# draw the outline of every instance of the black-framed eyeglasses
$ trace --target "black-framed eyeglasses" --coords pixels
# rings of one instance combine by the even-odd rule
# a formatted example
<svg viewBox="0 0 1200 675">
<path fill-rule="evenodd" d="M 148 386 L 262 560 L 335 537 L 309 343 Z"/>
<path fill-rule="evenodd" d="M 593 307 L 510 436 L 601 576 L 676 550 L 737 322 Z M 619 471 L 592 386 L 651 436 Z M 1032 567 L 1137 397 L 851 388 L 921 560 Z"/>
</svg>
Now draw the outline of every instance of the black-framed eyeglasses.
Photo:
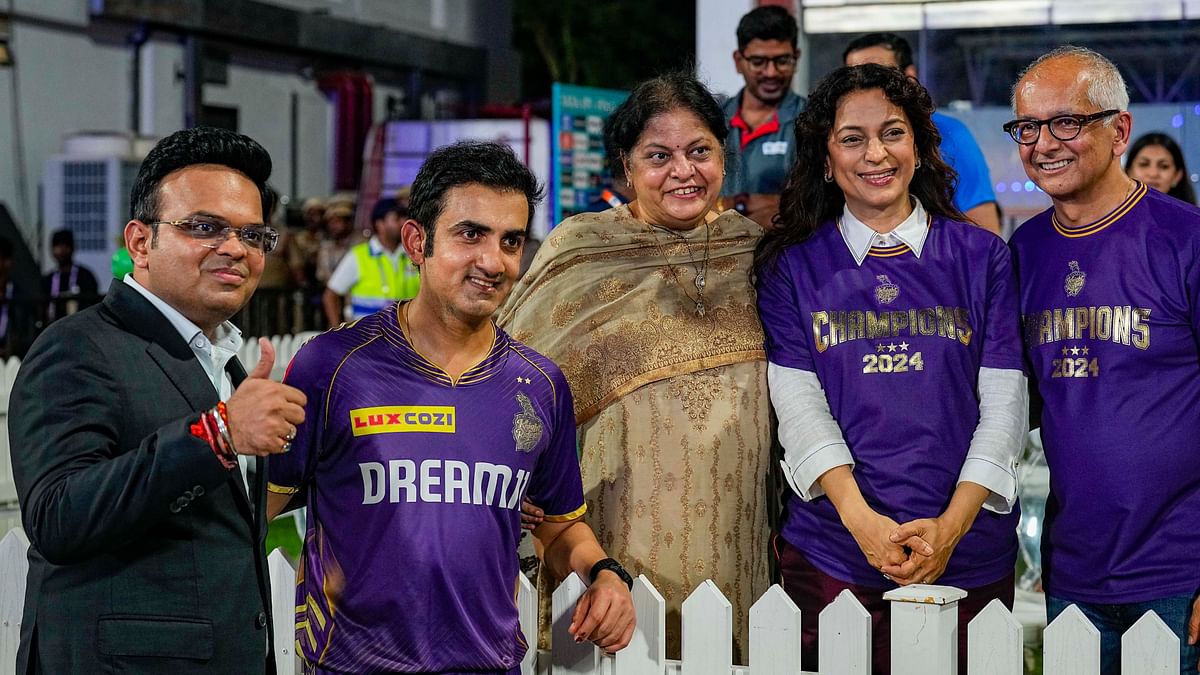
<svg viewBox="0 0 1200 675">
<path fill-rule="evenodd" d="M 163 225 L 171 225 L 186 233 L 206 247 L 215 249 L 220 247 L 232 232 L 247 248 L 267 253 L 272 252 L 278 244 L 279 234 L 277 230 L 268 226 L 257 226 L 253 225 L 240 228 L 231 226 L 221 220 L 199 217 L 194 217 L 171 221 L 154 221 L 145 224 L 152 226 Z"/>
<path fill-rule="evenodd" d="M 748 62 L 751 68 L 756 71 L 765 69 L 768 63 L 773 63 L 777 70 L 785 70 L 790 69 L 795 66 L 797 60 L 794 54 L 786 54 L 773 57 L 763 56 L 748 56 L 743 52 L 739 52 L 744 60 Z"/>
<path fill-rule="evenodd" d="M 1118 114 L 1120 110 L 1112 109 L 1085 115 L 1069 114 L 1060 115 L 1045 119 L 1018 119 L 1007 122 L 1003 126 L 1003 130 L 1011 136 L 1016 143 L 1024 145 L 1031 145 L 1037 142 L 1043 125 L 1048 127 L 1052 136 L 1060 141 L 1069 141 L 1078 137 L 1085 125 Z"/>
</svg>

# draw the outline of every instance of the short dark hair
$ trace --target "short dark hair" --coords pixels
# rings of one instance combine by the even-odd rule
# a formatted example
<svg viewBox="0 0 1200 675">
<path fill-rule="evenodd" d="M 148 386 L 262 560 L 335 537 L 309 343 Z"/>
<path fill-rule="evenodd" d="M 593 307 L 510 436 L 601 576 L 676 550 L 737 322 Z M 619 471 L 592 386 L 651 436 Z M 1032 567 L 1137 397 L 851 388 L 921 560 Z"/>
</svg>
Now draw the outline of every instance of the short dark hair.
<svg viewBox="0 0 1200 675">
<path fill-rule="evenodd" d="M 604 129 L 605 150 L 614 174 L 624 175 L 623 161 L 637 143 L 650 120 L 663 113 L 681 109 L 695 114 L 723 146 L 728 130 L 724 114 L 709 90 L 691 74 L 683 71 L 675 71 L 645 81 L 637 85 L 626 99 L 613 112 L 605 122 Z"/>
<path fill-rule="evenodd" d="M 907 190 L 919 200 L 929 214 L 960 221 L 966 217 L 954 206 L 952 196 L 957 178 L 955 172 L 941 158 L 939 147 L 941 136 L 932 119 L 933 103 L 926 89 L 916 80 L 893 68 L 870 63 L 858 66 L 838 68 L 819 82 L 810 95 L 805 109 L 795 122 L 795 142 L 797 153 L 782 190 L 779 213 L 774 218 L 775 226 L 760 241 L 755 253 L 755 269 L 761 271 L 773 264 L 783 250 L 792 244 L 803 241 L 840 215 L 845 204 L 845 195 L 837 182 L 823 179 L 828 159 L 828 143 L 836 118 L 839 103 L 849 94 L 860 91 L 880 90 L 888 101 L 903 110 L 912 130 L 916 157 L 920 161 Z"/>
<path fill-rule="evenodd" d="M 68 246 L 74 250 L 75 244 L 72 230 L 64 229 L 60 229 L 52 233 L 51 240 L 51 248 L 63 245 Z"/>
<path fill-rule="evenodd" d="M 412 183 L 409 204 L 409 216 L 422 225 L 426 235 L 425 256 L 432 255 L 436 222 L 444 209 L 446 192 L 455 187 L 476 184 L 502 191 L 524 194 L 528 207 L 527 230 L 531 223 L 536 205 L 541 201 L 543 190 L 536 177 L 516 156 L 509 146 L 493 142 L 461 141 L 437 149 L 427 157 Z"/>
<path fill-rule="evenodd" d="M 390 213 L 394 213 L 401 218 L 408 217 L 408 210 L 401 202 L 393 198 L 384 198 L 377 201 L 372 210 L 371 218 L 373 223 L 383 219 Z"/>
<path fill-rule="evenodd" d="M 798 28 L 795 18 L 785 8 L 774 5 L 757 7 L 743 16 L 739 22 L 736 31 L 739 51 L 744 50 L 753 39 L 785 41 L 795 47 L 798 43 Z"/>
<path fill-rule="evenodd" d="M 269 218 L 274 198 L 267 182 L 272 170 L 272 161 L 266 150 L 250 137 L 228 130 L 211 127 L 196 127 L 175 132 L 160 141 L 152 148 L 143 161 L 133 184 L 130 195 L 131 218 L 149 223 L 159 220 L 159 188 L 163 180 L 175 171 L 195 165 L 212 164 L 224 166 L 243 174 L 258 188 L 261 198 L 262 214 L 264 221 Z"/>
<path fill-rule="evenodd" d="M 863 35 L 851 41 L 844 50 L 842 57 L 843 64 L 851 52 L 878 46 L 885 47 L 894 53 L 897 61 L 897 67 L 904 72 L 908 67 L 914 65 L 912 47 L 906 39 L 894 33 L 888 32 L 876 32 Z"/>
<path fill-rule="evenodd" d="M 14 259 L 15 250 L 13 242 L 7 238 L 3 237 L 0 237 L 0 259 Z"/>
</svg>

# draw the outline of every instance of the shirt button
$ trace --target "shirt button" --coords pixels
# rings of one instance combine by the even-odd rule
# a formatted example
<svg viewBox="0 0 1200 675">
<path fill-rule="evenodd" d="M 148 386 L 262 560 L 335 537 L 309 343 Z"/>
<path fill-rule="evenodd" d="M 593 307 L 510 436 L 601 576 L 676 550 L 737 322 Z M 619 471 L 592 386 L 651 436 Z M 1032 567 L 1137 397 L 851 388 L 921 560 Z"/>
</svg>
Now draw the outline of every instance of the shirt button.
<svg viewBox="0 0 1200 675">
<path fill-rule="evenodd" d="M 255 623 L 256 627 L 260 629 L 265 628 L 267 622 L 267 618 L 265 612 L 259 612 L 255 619 Z"/>
</svg>

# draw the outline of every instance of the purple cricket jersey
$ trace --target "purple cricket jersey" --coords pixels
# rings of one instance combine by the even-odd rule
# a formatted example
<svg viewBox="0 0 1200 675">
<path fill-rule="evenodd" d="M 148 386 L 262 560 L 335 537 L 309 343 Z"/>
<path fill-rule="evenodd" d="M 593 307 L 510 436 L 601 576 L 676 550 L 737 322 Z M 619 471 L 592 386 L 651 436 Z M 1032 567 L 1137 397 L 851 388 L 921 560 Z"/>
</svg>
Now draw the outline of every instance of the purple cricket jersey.
<svg viewBox="0 0 1200 675">
<path fill-rule="evenodd" d="M 1074 601 L 1121 604 L 1194 593 L 1200 585 L 1200 537 L 1200 386 L 1200 210 L 1138 184 L 1125 202 L 1096 222 L 1076 228 L 1063 226 L 1049 209 L 1024 223 L 1011 238 L 1019 279 L 1026 348 L 1033 376 L 1044 403 L 1041 432 L 1050 472 L 1050 493 L 1042 539 L 1044 587 L 1050 593 Z"/>
<path fill-rule="evenodd" d="M 905 245 L 872 249 L 859 267 L 834 223 L 826 223 L 810 239 L 787 248 L 758 282 L 758 308 L 765 329 L 768 360 L 780 366 L 816 373 L 855 462 L 854 476 L 869 506 L 899 522 L 939 516 L 949 504 L 980 416 L 977 386 L 979 368 L 1023 369 L 1015 285 L 1008 251 L 1000 238 L 969 224 L 933 217 L 920 259 Z M 879 588 L 887 585 L 870 565 L 826 496 L 806 502 L 792 493 L 781 535 L 823 572 L 844 581 Z M 995 582 L 1013 571 L 1017 547 L 1015 529 L 1020 514 L 1016 508 L 1007 515 L 981 510 L 972 527 L 958 545 L 939 583 L 971 588 Z"/>
<path fill-rule="evenodd" d="M 352 673 L 506 671 L 518 666 L 527 647 L 520 633 L 515 596 L 519 571 L 520 504 L 525 493 L 543 507 L 553 522 L 578 518 L 585 509 L 576 449 L 573 402 L 563 373 L 549 360 L 497 329 L 491 352 L 455 382 L 415 350 L 398 325 L 396 304 L 358 321 L 314 338 L 293 359 L 285 381 L 307 394 L 306 418 L 289 453 L 271 457 L 268 488 L 278 493 L 306 490 L 309 519 L 297 584 L 296 637 L 300 653 L 321 672 Z"/>
</svg>

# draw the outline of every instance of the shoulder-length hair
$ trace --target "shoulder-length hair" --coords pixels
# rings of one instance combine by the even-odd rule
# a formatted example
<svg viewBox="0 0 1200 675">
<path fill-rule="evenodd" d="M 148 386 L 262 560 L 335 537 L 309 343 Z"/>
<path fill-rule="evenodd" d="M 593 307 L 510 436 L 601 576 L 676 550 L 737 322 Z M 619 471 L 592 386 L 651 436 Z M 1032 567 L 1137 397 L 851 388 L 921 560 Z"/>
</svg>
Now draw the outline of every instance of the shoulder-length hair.
<svg viewBox="0 0 1200 675">
<path fill-rule="evenodd" d="M 840 101 L 852 92 L 879 89 L 890 102 L 903 110 L 913 131 L 920 166 L 915 172 L 908 191 L 918 198 L 929 214 L 964 221 L 964 215 L 953 205 L 952 196 L 958 175 L 943 161 L 938 148 L 942 138 L 932 119 L 933 105 L 929 94 L 921 84 L 898 70 L 874 64 L 864 65 L 839 68 L 823 79 L 812 92 L 805 109 L 795 123 L 796 157 L 782 190 L 780 209 L 774 220 L 774 227 L 760 242 L 755 253 L 755 269 L 761 269 L 774 260 L 785 247 L 808 239 L 824 223 L 836 218 L 844 209 L 845 197 L 837 183 L 824 181 L 828 158 L 827 144 L 830 139 Z"/>
<path fill-rule="evenodd" d="M 1171 156 L 1176 168 L 1181 172 L 1181 180 L 1169 190 L 1168 195 L 1191 204 L 1196 204 L 1196 197 L 1186 165 L 1181 147 L 1172 137 L 1160 132 L 1150 132 L 1136 139 L 1128 151 L 1125 169 L 1128 173 L 1139 153 L 1148 146 L 1159 146 L 1165 149 Z"/>
</svg>

